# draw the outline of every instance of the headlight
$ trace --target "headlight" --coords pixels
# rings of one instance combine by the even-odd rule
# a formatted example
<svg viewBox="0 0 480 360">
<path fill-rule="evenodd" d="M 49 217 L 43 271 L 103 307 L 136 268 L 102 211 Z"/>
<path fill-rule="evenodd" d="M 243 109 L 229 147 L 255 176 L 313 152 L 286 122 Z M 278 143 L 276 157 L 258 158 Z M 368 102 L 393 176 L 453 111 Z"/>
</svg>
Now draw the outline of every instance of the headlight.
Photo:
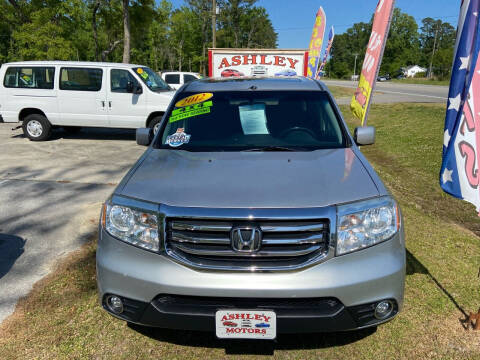
<svg viewBox="0 0 480 360">
<path fill-rule="evenodd" d="M 341 255 L 374 245 L 390 238 L 399 230 L 400 224 L 397 204 L 391 197 L 384 197 L 383 198 L 338 206 L 337 239 L 336 254 Z"/>
<path fill-rule="evenodd" d="M 141 248 L 153 251 L 159 251 L 158 220 L 156 214 L 138 210 L 124 206 L 105 204 L 102 216 L 102 224 L 107 232 L 113 236 L 121 240 Z"/>
</svg>

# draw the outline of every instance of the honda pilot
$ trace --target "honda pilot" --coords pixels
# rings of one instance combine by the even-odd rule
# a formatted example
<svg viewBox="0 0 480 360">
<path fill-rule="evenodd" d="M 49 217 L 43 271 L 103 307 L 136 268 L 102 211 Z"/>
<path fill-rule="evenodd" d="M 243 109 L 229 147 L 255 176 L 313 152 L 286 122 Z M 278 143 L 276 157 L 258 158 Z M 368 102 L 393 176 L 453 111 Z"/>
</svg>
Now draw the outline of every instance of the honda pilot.
<svg viewBox="0 0 480 360">
<path fill-rule="evenodd" d="M 131 323 L 164 328 L 208 331 L 227 339 L 274 339 L 279 333 L 324 332 L 374 327 L 394 318 L 402 308 L 405 276 L 405 248 L 402 218 L 398 205 L 361 152 L 358 146 L 373 144 L 375 136 L 374 127 L 360 127 L 351 135 L 336 103 L 324 83 L 300 77 L 279 78 L 250 78 L 204 79 L 191 82 L 179 89 L 161 121 L 157 135 L 150 129 L 137 129 L 137 143 L 149 146 L 103 206 L 97 255 L 97 274 L 100 304 L 111 315 Z"/>
</svg>

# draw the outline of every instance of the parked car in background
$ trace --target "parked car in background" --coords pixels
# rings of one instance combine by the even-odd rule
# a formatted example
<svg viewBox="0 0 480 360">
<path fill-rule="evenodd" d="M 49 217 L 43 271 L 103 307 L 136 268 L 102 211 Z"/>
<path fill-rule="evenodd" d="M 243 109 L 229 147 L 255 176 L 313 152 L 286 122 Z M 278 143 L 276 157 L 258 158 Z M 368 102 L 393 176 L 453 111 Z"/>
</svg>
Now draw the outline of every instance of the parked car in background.
<svg viewBox="0 0 480 360">
<path fill-rule="evenodd" d="M 379 76 L 377 77 L 377 81 L 382 82 L 388 81 L 392 79 L 391 78 L 389 74 L 384 74 L 386 75 Z"/>
<path fill-rule="evenodd" d="M 34 141 L 48 140 L 53 127 L 63 127 L 66 131 L 74 132 L 83 127 L 135 128 L 150 127 L 156 129 L 174 94 L 166 83 L 151 69 L 142 65 L 107 63 L 46 61 L 44 62 L 20 62 L 3 64 L 0 69 L 0 120 L 4 122 L 21 122 L 25 136 Z"/>
<path fill-rule="evenodd" d="M 297 75 L 296 71 L 290 69 L 286 69 L 288 70 L 285 70 L 275 73 L 275 76 L 297 76 Z"/>
<path fill-rule="evenodd" d="M 251 68 L 251 76 L 267 76 L 268 74 L 268 70 L 266 66 L 260 65 L 256 65 Z"/>
<path fill-rule="evenodd" d="M 211 331 L 221 338 L 242 338 L 274 339 L 278 333 L 323 332 L 374 327 L 394 318 L 402 308 L 406 266 L 406 255 L 402 216 L 398 205 L 358 147 L 375 143 L 374 127 L 357 127 L 352 137 L 333 97 L 322 82 L 301 77 L 256 78 L 208 79 L 191 82 L 177 91 L 156 135 L 149 129 L 137 129 L 137 144 L 150 146 L 103 205 L 96 256 L 99 302 L 104 309 L 114 316 L 129 322 L 156 327 Z M 229 321 L 237 323 L 238 327 L 231 327 Z"/>
<path fill-rule="evenodd" d="M 161 76 L 164 81 L 175 90 L 179 89 L 183 85 L 189 82 L 199 79 L 204 78 L 200 73 L 192 72 L 169 71 L 161 72 Z"/>
<path fill-rule="evenodd" d="M 226 69 L 221 72 L 221 77 L 241 77 L 245 74 L 237 70 L 233 69 Z"/>
</svg>

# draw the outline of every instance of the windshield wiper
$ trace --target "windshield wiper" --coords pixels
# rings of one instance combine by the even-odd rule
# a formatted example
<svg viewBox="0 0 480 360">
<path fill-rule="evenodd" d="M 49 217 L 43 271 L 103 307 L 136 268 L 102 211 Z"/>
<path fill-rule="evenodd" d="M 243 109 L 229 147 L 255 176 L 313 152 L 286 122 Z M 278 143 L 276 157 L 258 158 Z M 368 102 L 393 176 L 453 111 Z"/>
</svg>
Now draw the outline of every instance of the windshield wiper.
<svg viewBox="0 0 480 360">
<path fill-rule="evenodd" d="M 250 149 L 242 150 L 251 152 L 256 151 L 260 152 L 265 151 L 305 151 L 305 149 L 295 148 L 286 147 L 280 146 L 267 146 L 263 147 L 255 148 Z"/>
</svg>

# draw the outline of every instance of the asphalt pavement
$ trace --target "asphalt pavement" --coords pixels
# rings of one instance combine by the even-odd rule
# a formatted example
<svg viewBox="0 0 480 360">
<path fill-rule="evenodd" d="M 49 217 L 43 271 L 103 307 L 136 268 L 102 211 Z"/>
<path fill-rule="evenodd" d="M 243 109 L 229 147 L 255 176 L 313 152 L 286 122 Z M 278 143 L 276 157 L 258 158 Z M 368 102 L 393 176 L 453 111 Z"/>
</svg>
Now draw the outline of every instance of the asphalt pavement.
<svg viewBox="0 0 480 360">
<path fill-rule="evenodd" d="M 399 82 L 393 82 L 388 81 L 384 82 L 378 82 L 377 81 L 373 98 L 373 103 L 394 103 L 411 102 L 446 103 L 448 96 L 448 86 L 411 84 L 403 84 Z M 328 86 L 338 86 L 356 89 L 358 84 L 358 82 L 340 80 L 324 80 L 323 82 Z M 341 98 L 336 101 L 340 104 L 350 104 L 350 98 Z"/>
<path fill-rule="evenodd" d="M 32 142 L 23 137 L 21 130 L 10 130 L 15 124 L 0 124 L 0 323 L 12 313 L 19 298 L 27 295 L 34 283 L 49 273 L 57 260 L 83 244 L 96 230 L 101 205 L 124 175 L 146 148 L 135 144 L 135 130 L 93 129 L 85 130 L 76 135 L 68 135 L 61 130 L 56 130 L 52 140 L 45 142 Z"/>
</svg>

